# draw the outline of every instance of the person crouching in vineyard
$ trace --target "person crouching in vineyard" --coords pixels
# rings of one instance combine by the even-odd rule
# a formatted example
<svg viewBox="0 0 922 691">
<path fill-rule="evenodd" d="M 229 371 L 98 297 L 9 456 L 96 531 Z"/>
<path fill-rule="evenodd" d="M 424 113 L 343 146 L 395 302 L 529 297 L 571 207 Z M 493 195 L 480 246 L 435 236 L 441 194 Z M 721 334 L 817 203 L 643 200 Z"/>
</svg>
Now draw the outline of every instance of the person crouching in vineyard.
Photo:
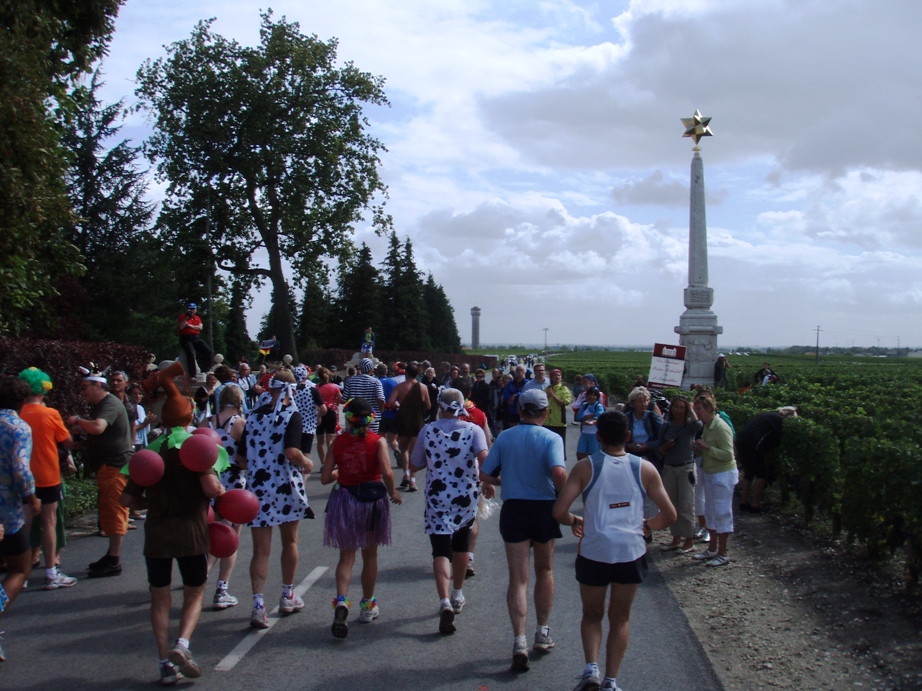
<svg viewBox="0 0 922 691">
<path fill-rule="evenodd" d="M 693 449 L 702 456 L 703 482 L 705 494 L 705 516 L 710 539 L 707 550 L 695 555 L 695 559 L 714 567 L 729 564 L 728 539 L 734 528 L 732 508 L 733 491 L 740 478 L 734 454 L 733 435 L 729 425 L 718 415 L 716 401 L 712 393 L 704 393 L 696 396 L 693 410 L 704 427 L 702 437 L 693 443 Z"/>
<path fill-rule="evenodd" d="M 783 422 L 786 418 L 797 417 L 797 409 L 792 406 L 785 406 L 773 411 L 768 411 L 759 414 L 742 428 L 737 439 L 737 449 L 743 473 L 741 484 L 740 509 L 760 514 L 763 509 L 761 499 L 765 487 L 772 482 L 774 475 L 773 464 L 769 454 L 781 444 Z"/>
</svg>

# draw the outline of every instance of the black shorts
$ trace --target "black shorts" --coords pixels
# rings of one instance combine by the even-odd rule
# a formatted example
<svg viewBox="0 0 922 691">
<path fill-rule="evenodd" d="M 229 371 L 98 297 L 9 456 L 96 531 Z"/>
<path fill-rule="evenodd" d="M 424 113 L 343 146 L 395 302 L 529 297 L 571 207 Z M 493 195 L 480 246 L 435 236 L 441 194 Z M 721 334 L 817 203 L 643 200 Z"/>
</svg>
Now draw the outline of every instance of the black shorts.
<svg viewBox="0 0 922 691">
<path fill-rule="evenodd" d="M 512 499 L 503 501 L 500 518 L 500 532 L 504 542 L 512 543 L 531 541 L 543 544 L 553 539 L 557 539 L 562 537 L 559 523 L 552 517 L 552 511 L 555 500 L 522 500 Z"/>
<path fill-rule="evenodd" d="M 432 558 L 445 557 L 443 558 L 452 559 L 452 553 L 465 553 L 469 551 L 469 542 L 471 529 L 475 520 L 471 520 L 470 522 L 452 534 L 433 534 L 429 535 L 432 551 Z"/>
<path fill-rule="evenodd" d="M 43 505 L 59 502 L 63 498 L 62 491 L 62 487 L 60 484 L 52 487 L 36 487 L 35 494 L 39 499 Z"/>
<path fill-rule="evenodd" d="M 193 588 L 202 586 L 207 580 L 207 554 L 175 558 L 179 569 L 184 586 Z M 173 558 L 155 558 L 145 557 L 148 574 L 148 580 L 151 587 L 160 588 L 170 586 L 172 581 L 172 566 Z"/>
<path fill-rule="evenodd" d="M 302 432 L 300 447 L 300 449 L 304 455 L 309 455 L 311 452 L 315 435 L 307 433 Z"/>
<path fill-rule="evenodd" d="M 764 453 L 756 449 L 743 446 L 737 446 L 737 451 L 739 463 L 743 470 L 743 477 L 750 482 L 756 479 L 764 480 L 768 483 L 772 482 L 774 478 L 773 467 Z"/>
<path fill-rule="evenodd" d="M 389 434 L 398 434 L 396 417 L 381 417 L 380 420 L 378 434 L 382 435 Z"/>
<path fill-rule="evenodd" d="M 22 554 L 30 549 L 29 531 L 25 525 L 14 533 L 6 533 L 0 544 L 0 556 L 17 556 Z"/>
<path fill-rule="evenodd" d="M 335 435 L 338 421 L 337 410 L 329 410 L 323 415 L 318 423 L 317 434 L 324 434 Z"/>
<path fill-rule="evenodd" d="M 575 577 L 580 584 L 592 587 L 607 587 L 610 583 L 623 584 L 637 584 L 642 583 L 647 572 L 648 568 L 646 553 L 632 562 L 616 563 L 608 563 L 595 561 L 578 554 L 575 564 Z"/>
</svg>

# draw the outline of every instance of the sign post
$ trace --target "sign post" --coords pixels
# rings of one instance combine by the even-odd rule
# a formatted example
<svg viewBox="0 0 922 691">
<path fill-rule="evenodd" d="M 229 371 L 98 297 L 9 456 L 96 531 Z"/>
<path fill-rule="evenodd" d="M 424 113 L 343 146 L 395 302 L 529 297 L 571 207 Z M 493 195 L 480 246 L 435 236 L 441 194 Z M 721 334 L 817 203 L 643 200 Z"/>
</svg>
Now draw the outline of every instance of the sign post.
<svg viewBox="0 0 922 691">
<path fill-rule="evenodd" d="M 675 387 L 681 387 L 684 373 L 687 348 L 684 346 L 655 343 L 648 381 L 648 387 L 658 388 Z"/>
</svg>

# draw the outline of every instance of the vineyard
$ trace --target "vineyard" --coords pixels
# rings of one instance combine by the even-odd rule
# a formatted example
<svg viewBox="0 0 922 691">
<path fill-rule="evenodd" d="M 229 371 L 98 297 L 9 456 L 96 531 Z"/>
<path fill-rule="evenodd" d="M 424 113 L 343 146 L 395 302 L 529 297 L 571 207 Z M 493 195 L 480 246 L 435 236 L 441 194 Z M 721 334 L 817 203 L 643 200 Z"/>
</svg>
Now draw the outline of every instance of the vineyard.
<svg viewBox="0 0 922 691">
<path fill-rule="evenodd" d="M 823 517 L 834 531 L 865 547 L 870 558 L 885 558 L 895 553 L 905 558 L 910 582 L 918 583 L 922 564 L 922 358 L 821 357 L 818 363 L 811 356 L 772 356 L 730 356 L 730 390 L 717 392 L 718 403 L 739 430 L 758 413 L 785 405 L 797 405 L 801 417 L 785 422 L 782 445 L 777 454 L 778 488 L 783 504 L 795 498 L 807 523 Z M 551 354 L 548 362 L 564 371 L 565 381 L 572 382 L 576 374 L 594 373 L 612 402 L 624 400 L 638 374 L 647 375 L 651 353 L 631 352 L 591 352 Z M 778 384 L 744 390 L 765 359 L 780 376 Z"/>
</svg>

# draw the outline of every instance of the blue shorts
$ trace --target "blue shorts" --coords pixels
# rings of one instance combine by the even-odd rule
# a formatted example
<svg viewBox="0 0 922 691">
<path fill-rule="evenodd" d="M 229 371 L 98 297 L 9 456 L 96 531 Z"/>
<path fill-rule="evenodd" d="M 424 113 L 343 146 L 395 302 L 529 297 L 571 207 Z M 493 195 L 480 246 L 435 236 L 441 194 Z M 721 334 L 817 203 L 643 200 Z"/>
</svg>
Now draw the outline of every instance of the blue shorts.
<svg viewBox="0 0 922 691">
<path fill-rule="evenodd" d="M 577 453 L 583 453 L 590 455 L 597 453 L 601 450 L 600 445 L 595 434 L 587 434 L 581 433 L 578 442 Z"/>
</svg>

